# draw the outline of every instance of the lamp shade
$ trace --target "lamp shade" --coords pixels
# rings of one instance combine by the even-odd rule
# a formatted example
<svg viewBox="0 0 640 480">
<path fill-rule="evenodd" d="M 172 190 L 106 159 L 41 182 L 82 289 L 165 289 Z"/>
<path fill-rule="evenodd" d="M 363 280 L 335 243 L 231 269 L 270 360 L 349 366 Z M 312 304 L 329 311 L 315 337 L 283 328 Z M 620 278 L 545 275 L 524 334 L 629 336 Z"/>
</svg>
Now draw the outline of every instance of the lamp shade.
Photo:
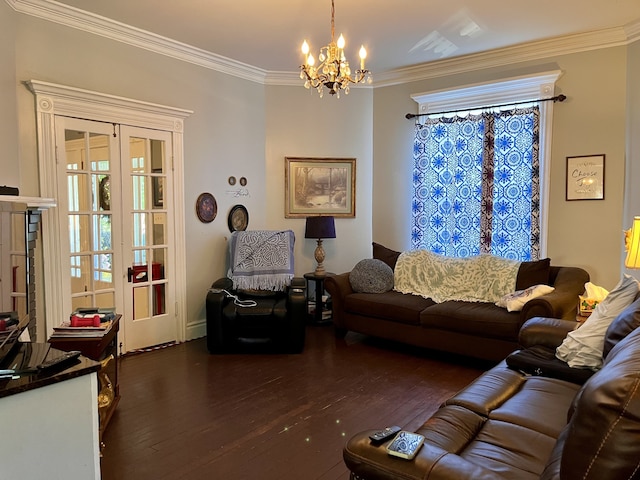
<svg viewBox="0 0 640 480">
<path fill-rule="evenodd" d="M 321 239 L 328 238 L 336 238 L 334 216 L 311 216 L 313 217 L 306 217 L 305 238 Z"/>
<path fill-rule="evenodd" d="M 626 247 L 627 247 L 627 256 L 625 262 L 625 267 L 631 269 L 636 269 L 640 268 L 640 216 L 635 216 L 633 223 Z"/>
</svg>

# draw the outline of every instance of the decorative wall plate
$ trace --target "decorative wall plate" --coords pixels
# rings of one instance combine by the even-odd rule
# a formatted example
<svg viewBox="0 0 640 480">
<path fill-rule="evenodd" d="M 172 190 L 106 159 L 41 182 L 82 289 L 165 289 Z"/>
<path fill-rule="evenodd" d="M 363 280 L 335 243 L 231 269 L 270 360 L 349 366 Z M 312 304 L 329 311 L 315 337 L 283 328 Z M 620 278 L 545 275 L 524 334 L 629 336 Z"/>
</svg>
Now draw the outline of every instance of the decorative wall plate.
<svg viewBox="0 0 640 480">
<path fill-rule="evenodd" d="M 242 205 L 236 205 L 232 207 L 228 216 L 228 226 L 231 232 L 238 231 L 243 231 L 247 229 L 249 220 L 247 209 Z"/>
<path fill-rule="evenodd" d="M 217 214 L 217 203 L 213 195 L 209 193 L 202 193 L 198 198 L 196 202 L 196 211 L 197 215 L 201 222 L 205 223 L 209 223 L 213 221 Z"/>
</svg>

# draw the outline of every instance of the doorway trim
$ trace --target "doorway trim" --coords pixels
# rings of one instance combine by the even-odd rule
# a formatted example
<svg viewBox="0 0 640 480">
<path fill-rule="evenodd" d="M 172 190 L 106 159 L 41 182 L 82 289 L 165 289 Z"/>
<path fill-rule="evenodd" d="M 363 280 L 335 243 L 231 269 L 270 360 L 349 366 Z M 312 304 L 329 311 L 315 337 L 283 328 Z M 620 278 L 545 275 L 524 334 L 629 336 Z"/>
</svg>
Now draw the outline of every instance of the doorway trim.
<svg viewBox="0 0 640 480">
<path fill-rule="evenodd" d="M 168 131 L 172 136 L 171 166 L 174 180 L 174 197 L 175 227 L 174 231 L 176 272 L 176 306 L 166 306 L 174 309 L 178 326 L 178 342 L 184 341 L 186 336 L 186 247 L 184 209 L 184 152 L 183 135 L 184 119 L 191 115 L 194 111 L 167 106 L 36 80 L 30 80 L 24 83 L 35 96 L 40 196 L 59 199 L 56 180 L 56 168 L 57 160 L 55 138 L 55 116 L 63 116 Z M 43 215 L 42 230 L 42 255 L 48 265 L 43 272 L 44 309 L 45 319 L 44 327 L 47 339 L 55 327 L 72 312 L 63 312 L 61 285 L 64 277 L 64 271 L 59 257 L 61 232 L 57 221 Z"/>
</svg>

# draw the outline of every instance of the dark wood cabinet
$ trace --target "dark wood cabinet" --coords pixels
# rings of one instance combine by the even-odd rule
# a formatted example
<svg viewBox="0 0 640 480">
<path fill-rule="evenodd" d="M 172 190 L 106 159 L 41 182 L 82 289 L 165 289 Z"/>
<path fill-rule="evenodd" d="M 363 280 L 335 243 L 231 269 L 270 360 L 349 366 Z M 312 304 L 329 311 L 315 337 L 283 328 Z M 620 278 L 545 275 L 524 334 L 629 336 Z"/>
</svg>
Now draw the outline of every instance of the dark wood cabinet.
<svg viewBox="0 0 640 480">
<path fill-rule="evenodd" d="M 75 350 L 79 351 L 86 357 L 102 363 L 102 367 L 98 374 L 99 383 L 98 390 L 99 399 L 100 437 L 101 446 L 103 434 L 115 410 L 120 399 L 118 372 L 118 334 L 121 315 L 116 315 L 110 327 L 103 335 L 92 337 L 53 337 L 48 340 L 56 349 L 67 351 Z"/>
</svg>

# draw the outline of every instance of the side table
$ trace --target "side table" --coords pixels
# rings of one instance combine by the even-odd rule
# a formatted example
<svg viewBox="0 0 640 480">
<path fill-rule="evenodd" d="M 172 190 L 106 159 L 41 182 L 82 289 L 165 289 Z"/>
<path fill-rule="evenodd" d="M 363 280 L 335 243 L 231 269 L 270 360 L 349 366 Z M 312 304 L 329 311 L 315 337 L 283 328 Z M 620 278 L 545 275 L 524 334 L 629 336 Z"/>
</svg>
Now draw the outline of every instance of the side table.
<svg viewBox="0 0 640 480">
<path fill-rule="evenodd" d="M 85 357 L 102 362 L 102 369 L 98 372 L 99 386 L 99 436 L 101 448 L 103 446 L 102 437 L 108 423 L 111 418 L 120 399 L 118 375 L 118 343 L 117 339 L 121 315 L 117 314 L 108 330 L 103 335 L 87 337 L 51 337 L 48 341 L 55 348 L 65 351 L 79 350 Z"/>
<path fill-rule="evenodd" d="M 303 274 L 307 285 L 307 310 L 310 311 L 310 307 L 313 303 L 314 307 L 313 313 L 309 312 L 312 323 L 318 325 L 331 323 L 331 310 L 327 302 L 322 299 L 325 293 L 324 284 L 325 277 L 334 275 L 334 273 L 327 273 L 324 275 L 319 276 L 312 272 Z M 315 282 L 315 288 L 312 290 L 310 286 L 310 282 Z M 314 299 L 310 301 L 310 294 L 313 290 L 314 294 Z"/>
</svg>

